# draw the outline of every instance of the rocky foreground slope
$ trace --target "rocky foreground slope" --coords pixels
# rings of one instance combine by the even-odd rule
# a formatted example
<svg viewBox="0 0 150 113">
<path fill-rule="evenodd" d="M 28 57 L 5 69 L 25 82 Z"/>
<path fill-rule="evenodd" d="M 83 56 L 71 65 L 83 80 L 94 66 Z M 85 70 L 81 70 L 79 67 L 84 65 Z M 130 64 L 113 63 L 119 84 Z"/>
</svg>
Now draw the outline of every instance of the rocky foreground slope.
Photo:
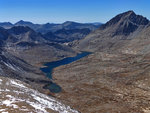
<svg viewBox="0 0 150 113">
<path fill-rule="evenodd" d="M 77 113 L 79 112 L 70 108 L 70 107 L 63 104 L 57 100 L 53 98 L 40 93 L 37 91 L 31 88 L 29 85 L 17 80 L 8 78 L 0 77 L 0 112 L 3 113 L 40 113 Z"/>
</svg>

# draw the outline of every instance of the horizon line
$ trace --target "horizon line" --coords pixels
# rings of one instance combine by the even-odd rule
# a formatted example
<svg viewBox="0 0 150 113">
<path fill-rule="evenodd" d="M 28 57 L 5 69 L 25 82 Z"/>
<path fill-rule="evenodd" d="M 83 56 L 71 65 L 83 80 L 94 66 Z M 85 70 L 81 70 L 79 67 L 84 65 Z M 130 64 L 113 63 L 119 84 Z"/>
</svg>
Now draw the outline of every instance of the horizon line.
<svg viewBox="0 0 150 113">
<path fill-rule="evenodd" d="M 10 21 L 0 21 L 0 23 L 7 23 L 16 24 L 18 22 L 22 21 L 26 22 L 30 22 L 34 24 L 62 24 L 66 22 L 73 22 L 78 23 L 87 24 L 90 23 L 88 24 L 93 23 L 99 23 L 103 24 L 107 22 L 101 22 L 95 21 L 87 22 L 73 21 L 69 20 L 61 22 L 38 22 L 40 23 L 36 22 L 32 22 L 34 21 L 20 19 L 20 20 L 14 22 Z"/>
</svg>

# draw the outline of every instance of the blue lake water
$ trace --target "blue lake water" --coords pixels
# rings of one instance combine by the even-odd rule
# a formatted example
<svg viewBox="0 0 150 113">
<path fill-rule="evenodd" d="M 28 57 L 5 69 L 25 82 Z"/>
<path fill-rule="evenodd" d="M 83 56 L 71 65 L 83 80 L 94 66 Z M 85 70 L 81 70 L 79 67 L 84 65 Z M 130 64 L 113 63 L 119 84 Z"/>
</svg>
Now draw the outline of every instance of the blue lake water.
<svg viewBox="0 0 150 113">
<path fill-rule="evenodd" d="M 54 68 L 64 65 L 71 63 L 80 59 L 92 53 L 89 52 L 84 52 L 80 53 L 73 57 L 68 57 L 61 60 L 50 62 L 44 64 L 44 66 L 47 66 L 43 68 L 40 68 L 40 70 L 46 74 L 46 76 L 52 80 L 53 80 L 52 76 L 52 72 Z M 50 84 L 45 87 L 48 88 L 51 92 L 55 93 L 59 93 L 61 91 L 61 87 L 55 83 L 53 82 L 50 83 Z"/>
</svg>

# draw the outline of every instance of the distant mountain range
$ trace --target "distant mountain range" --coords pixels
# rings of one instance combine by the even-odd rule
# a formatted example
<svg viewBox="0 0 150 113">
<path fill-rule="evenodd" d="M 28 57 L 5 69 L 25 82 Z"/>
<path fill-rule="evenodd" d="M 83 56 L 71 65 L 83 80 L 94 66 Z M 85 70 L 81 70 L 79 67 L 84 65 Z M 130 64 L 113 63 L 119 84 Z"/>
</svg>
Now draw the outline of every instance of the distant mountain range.
<svg viewBox="0 0 150 113">
<path fill-rule="evenodd" d="M 87 35 L 92 31 L 93 31 L 98 28 L 103 24 L 99 23 L 80 23 L 68 21 L 61 24 L 49 24 L 51 23 L 43 24 L 34 24 L 31 22 L 20 20 L 20 21 L 14 24 L 12 24 L 8 22 L 0 23 L 0 27 L 2 27 L 6 29 L 17 29 L 17 25 L 19 28 L 19 26 L 28 27 L 32 29 L 36 32 L 40 34 L 41 33 L 45 39 L 50 41 L 55 42 L 63 43 L 72 41 L 81 39 Z M 20 32 L 18 31 L 16 30 L 16 32 Z"/>
<path fill-rule="evenodd" d="M 21 21 L 19 21 L 14 24 L 13 24 L 9 22 L 2 22 L 0 23 L 0 27 L 6 28 L 6 29 L 10 28 L 14 26 L 27 26 L 38 32 L 43 33 L 41 34 L 49 32 L 54 32 L 58 30 L 65 29 L 69 30 L 72 29 L 80 29 L 87 28 L 91 30 L 95 30 L 96 29 L 101 25 L 103 24 L 101 23 L 97 23 L 99 22 L 93 23 L 80 23 L 69 21 L 67 21 L 61 24 L 50 23 L 42 24 L 35 24 L 31 22 L 27 21 L 19 20 Z"/>
</svg>

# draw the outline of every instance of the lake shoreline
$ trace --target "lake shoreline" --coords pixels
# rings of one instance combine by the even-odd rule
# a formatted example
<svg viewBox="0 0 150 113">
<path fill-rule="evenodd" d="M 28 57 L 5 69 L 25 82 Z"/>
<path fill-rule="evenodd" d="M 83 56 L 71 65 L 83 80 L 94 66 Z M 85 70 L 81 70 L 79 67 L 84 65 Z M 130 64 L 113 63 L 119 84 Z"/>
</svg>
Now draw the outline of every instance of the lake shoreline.
<svg viewBox="0 0 150 113">
<path fill-rule="evenodd" d="M 90 52 L 81 52 L 76 55 L 77 56 L 71 57 L 67 57 L 63 59 L 55 61 L 49 62 L 44 63 L 42 68 L 39 69 L 44 73 L 45 73 L 45 74 L 51 81 L 52 82 L 44 87 L 42 88 L 47 89 L 48 89 L 53 93 L 57 93 L 61 92 L 61 87 L 55 83 L 53 81 L 52 73 L 54 68 L 64 65 L 66 65 L 76 61 L 84 57 L 89 55 L 90 54 L 92 53 Z"/>
</svg>

